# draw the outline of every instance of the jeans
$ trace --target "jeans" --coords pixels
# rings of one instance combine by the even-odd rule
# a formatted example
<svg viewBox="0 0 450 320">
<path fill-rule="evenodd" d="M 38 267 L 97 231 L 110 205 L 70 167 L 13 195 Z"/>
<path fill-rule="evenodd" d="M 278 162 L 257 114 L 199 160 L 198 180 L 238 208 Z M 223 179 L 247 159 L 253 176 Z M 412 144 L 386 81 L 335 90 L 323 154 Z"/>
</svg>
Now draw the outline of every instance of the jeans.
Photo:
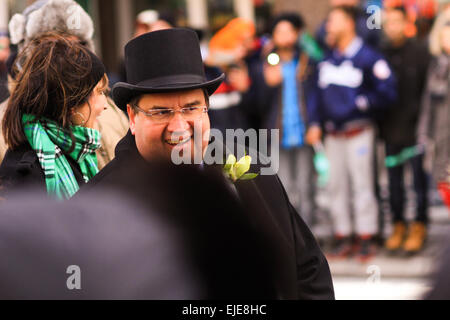
<svg viewBox="0 0 450 320">
<path fill-rule="evenodd" d="M 280 166 L 278 175 L 284 186 L 291 202 L 294 207 L 306 223 L 310 226 L 313 224 L 315 205 L 315 180 L 314 182 L 315 174 L 313 160 L 313 149 L 309 146 L 304 146 L 299 148 L 285 149 L 280 148 Z"/>
<path fill-rule="evenodd" d="M 412 158 L 408 161 L 412 169 L 414 184 L 414 188 L 416 195 L 416 221 L 426 223 L 428 222 L 428 180 L 423 165 L 423 154 Z M 388 169 L 389 181 L 390 205 L 393 215 L 393 222 L 405 222 L 404 213 L 406 199 L 405 198 L 405 193 L 404 172 L 405 164 Z M 386 146 L 386 152 L 387 156 L 395 155 L 401 152 L 407 146 L 387 145 Z"/>
</svg>

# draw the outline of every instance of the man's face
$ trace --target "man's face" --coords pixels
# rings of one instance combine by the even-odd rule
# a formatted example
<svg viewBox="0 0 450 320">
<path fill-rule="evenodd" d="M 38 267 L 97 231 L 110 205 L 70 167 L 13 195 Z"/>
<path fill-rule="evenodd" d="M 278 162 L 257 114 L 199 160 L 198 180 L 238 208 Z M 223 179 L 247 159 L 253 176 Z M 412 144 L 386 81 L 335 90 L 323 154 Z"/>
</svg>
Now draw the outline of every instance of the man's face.
<svg viewBox="0 0 450 320">
<path fill-rule="evenodd" d="M 387 10 L 384 15 L 384 31 L 389 40 L 395 42 L 403 40 L 405 38 L 406 18 L 403 12 L 396 10 Z"/>
<path fill-rule="evenodd" d="M 177 112 L 172 117 L 166 121 L 157 120 L 139 111 L 135 111 L 132 106 L 128 105 L 128 113 L 130 120 L 130 130 L 135 137 L 137 148 L 142 157 L 149 161 L 156 158 L 161 158 L 170 160 L 173 152 L 184 157 L 186 152 L 194 161 L 194 154 L 200 153 L 203 155 L 209 143 L 209 137 L 210 121 L 207 113 L 203 112 L 194 118 Z M 170 109 L 179 111 L 182 108 L 187 108 L 204 107 L 207 105 L 204 93 L 201 89 L 169 93 L 147 94 L 143 95 L 139 100 L 138 107 L 146 112 L 158 110 L 165 110 Z"/>
<path fill-rule="evenodd" d="M 299 32 L 290 22 L 283 20 L 278 23 L 275 27 L 273 33 L 273 40 L 276 47 L 284 49 L 289 48 L 293 48 L 297 42 L 299 37 Z"/>
<path fill-rule="evenodd" d="M 330 47 L 335 47 L 342 37 L 344 35 L 354 29 L 354 24 L 351 18 L 346 15 L 342 10 L 335 9 L 330 12 L 327 20 L 326 27 L 326 31 L 327 35 L 326 39 L 327 43 Z"/>
</svg>

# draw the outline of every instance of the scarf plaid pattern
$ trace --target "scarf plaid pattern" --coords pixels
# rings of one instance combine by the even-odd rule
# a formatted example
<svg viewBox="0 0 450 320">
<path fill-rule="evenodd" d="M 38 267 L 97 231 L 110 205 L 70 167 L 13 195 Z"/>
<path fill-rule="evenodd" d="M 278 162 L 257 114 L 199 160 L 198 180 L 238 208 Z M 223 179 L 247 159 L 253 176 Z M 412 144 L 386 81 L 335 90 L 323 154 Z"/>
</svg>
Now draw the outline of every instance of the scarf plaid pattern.
<svg viewBox="0 0 450 320">
<path fill-rule="evenodd" d="M 65 132 L 59 125 L 54 122 L 47 119 L 43 121 L 36 121 L 35 116 L 29 115 L 24 115 L 22 121 L 25 135 L 32 148 L 37 154 L 41 166 L 44 172 L 47 190 L 48 194 L 61 200 L 70 198 L 79 190 L 79 186 L 71 167 L 63 152 L 68 153 L 72 146 L 72 140 L 69 133 Z M 86 183 L 99 172 L 98 168 L 97 159 L 95 152 L 100 146 L 100 133 L 96 130 L 79 126 L 72 126 L 71 130 L 75 140 L 75 146 L 73 151 L 68 155 L 78 163 Z"/>
</svg>

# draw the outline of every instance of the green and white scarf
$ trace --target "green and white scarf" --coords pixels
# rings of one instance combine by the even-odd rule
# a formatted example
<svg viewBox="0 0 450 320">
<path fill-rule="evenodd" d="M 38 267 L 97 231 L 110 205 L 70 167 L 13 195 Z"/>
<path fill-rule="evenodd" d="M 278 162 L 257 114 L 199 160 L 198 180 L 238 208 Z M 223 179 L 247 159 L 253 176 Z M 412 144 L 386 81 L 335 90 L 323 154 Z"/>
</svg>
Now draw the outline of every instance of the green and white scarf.
<svg viewBox="0 0 450 320">
<path fill-rule="evenodd" d="M 36 117 L 32 115 L 24 115 L 22 121 L 25 135 L 32 148 L 37 154 L 41 166 L 44 172 L 46 185 L 48 194 L 61 200 L 70 198 L 79 190 L 79 186 L 71 167 L 63 152 L 68 153 L 72 147 L 72 140 L 70 134 L 53 121 L 46 119 L 42 122 L 36 121 Z M 86 183 L 99 172 L 98 167 L 97 158 L 95 152 L 100 146 L 100 133 L 96 130 L 79 126 L 72 126 L 70 129 L 75 139 L 75 146 L 69 156 L 78 163 Z"/>
</svg>

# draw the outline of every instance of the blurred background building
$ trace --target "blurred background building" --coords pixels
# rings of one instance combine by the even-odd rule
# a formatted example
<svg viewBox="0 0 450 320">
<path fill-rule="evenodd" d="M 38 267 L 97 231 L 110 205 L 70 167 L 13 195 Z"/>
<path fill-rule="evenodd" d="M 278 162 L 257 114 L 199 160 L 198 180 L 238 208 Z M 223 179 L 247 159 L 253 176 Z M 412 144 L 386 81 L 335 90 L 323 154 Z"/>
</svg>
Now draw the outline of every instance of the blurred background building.
<svg viewBox="0 0 450 320">
<path fill-rule="evenodd" d="M 101 55 L 109 71 L 117 74 L 124 46 L 134 34 L 135 19 L 138 13 L 150 9 L 157 10 L 161 16 L 178 26 L 186 26 L 201 30 L 210 35 L 222 27 L 233 17 L 243 17 L 255 21 L 260 34 L 267 30 L 270 17 L 278 12 L 290 10 L 303 12 L 309 28 L 312 32 L 324 18 L 329 7 L 329 0 L 304 1 L 292 0 L 77 0 L 94 19 L 96 26 L 95 42 L 98 54 Z M 36 0 L 0 0 L 0 30 L 6 31 L 9 19 L 15 13 L 20 12 Z"/>
</svg>

